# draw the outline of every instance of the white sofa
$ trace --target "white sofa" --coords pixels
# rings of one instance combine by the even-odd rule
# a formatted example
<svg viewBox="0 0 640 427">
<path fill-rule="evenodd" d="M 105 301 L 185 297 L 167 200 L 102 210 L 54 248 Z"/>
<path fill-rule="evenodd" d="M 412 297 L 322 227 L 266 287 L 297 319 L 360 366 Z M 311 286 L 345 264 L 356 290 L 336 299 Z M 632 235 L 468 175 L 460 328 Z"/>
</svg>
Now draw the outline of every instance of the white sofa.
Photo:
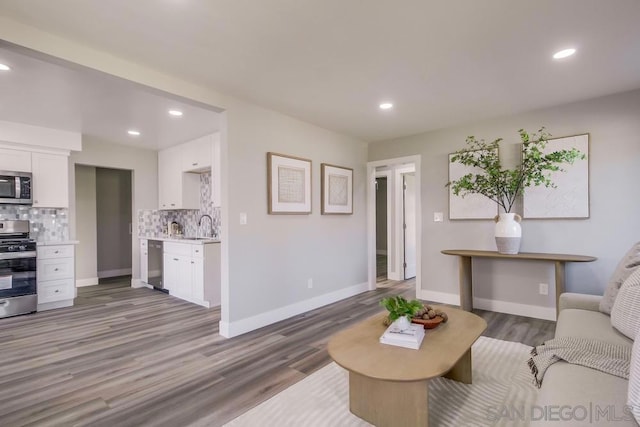
<svg viewBox="0 0 640 427">
<path fill-rule="evenodd" d="M 627 406 L 628 380 L 585 367 L 561 361 L 549 367 L 544 377 L 535 406 L 531 412 L 531 426 L 601 426 L 624 427 L 628 426 L 639 427 Z M 632 347 L 634 342 L 612 327 L 610 316 L 599 311 L 600 296 L 566 293 L 561 295 L 559 303 L 560 313 L 557 321 L 555 337 L 582 337 L 596 339 L 616 344 Z"/>
</svg>

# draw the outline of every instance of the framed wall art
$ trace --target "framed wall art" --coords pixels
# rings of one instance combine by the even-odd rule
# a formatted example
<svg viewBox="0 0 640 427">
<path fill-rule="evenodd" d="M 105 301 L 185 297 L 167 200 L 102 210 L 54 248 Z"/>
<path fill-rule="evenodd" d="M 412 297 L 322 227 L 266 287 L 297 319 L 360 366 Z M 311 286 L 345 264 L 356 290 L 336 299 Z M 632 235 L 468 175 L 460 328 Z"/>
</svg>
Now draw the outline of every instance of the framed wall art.
<svg viewBox="0 0 640 427">
<path fill-rule="evenodd" d="M 321 214 L 353 214 L 353 169 L 322 163 L 321 166 Z"/>
<path fill-rule="evenodd" d="M 498 212 L 497 204 L 486 197 L 479 194 L 468 194 L 463 197 L 454 194 L 449 186 L 449 219 L 454 220 L 483 219 L 494 219 Z M 455 153 L 448 154 L 449 168 L 449 182 L 457 180 L 470 173 L 476 174 L 483 173 L 480 169 L 458 163 L 452 163 L 451 160 Z"/>
<path fill-rule="evenodd" d="M 589 208 L 589 133 L 566 137 L 549 139 L 543 151 L 545 153 L 575 148 L 586 155 L 586 159 L 578 159 L 572 164 L 561 164 L 562 171 L 551 172 L 550 177 L 556 188 L 540 186 L 526 188 L 523 194 L 523 217 L 531 219 L 572 219 L 589 218 L 590 213 Z"/>
<path fill-rule="evenodd" d="M 268 151 L 267 157 L 268 191 L 268 214 L 310 214 L 312 210 L 311 201 L 311 160 L 269 152 Z"/>
</svg>

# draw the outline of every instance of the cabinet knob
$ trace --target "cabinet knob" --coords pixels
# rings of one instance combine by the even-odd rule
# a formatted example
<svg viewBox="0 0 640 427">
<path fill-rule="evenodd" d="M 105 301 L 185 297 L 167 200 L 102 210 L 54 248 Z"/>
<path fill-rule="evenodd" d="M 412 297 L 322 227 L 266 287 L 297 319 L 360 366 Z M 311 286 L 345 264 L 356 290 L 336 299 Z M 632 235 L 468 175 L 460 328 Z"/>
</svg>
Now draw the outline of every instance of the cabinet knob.
<svg viewBox="0 0 640 427">
<path fill-rule="evenodd" d="M 175 258 L 172 259 L 175 261 L 179 261 L 179 259 Z"/>
<path fill-rule="evenodd" d="M 58 293 L 59 293 L 59 290 L 57 289 L 53 292 Z"/>
<path fill-rule="evenodd" d="M 59 250 L 55 250 L 54 253 L 54 254 L 58 254 L 59 252 Z"/>
<path fill-rule="evenodd" d="M 191 264 L 194 264 L 194 261 L 191 261 Z"/>
<path fill-rule="evenodd" d="M 57 268 L 55 268 L 54 271 L 59 271 L 59 269 Z"/>
<path fill-rule="evenodd" d="M 175 206 L 176 205 L 172 203 L 171 206 Z"/>
</svg>

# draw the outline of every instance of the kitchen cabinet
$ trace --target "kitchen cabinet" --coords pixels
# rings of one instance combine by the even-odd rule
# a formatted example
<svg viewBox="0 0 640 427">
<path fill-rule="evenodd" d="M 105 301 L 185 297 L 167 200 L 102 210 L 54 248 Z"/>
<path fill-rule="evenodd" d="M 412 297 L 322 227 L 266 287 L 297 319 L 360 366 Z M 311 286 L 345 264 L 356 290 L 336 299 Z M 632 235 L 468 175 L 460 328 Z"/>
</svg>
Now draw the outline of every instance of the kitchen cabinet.
<svg viewBox="0 0 640 427">
<path fill-rule="evenodd" d="M 171 295 L 205 307 L 220 305 L 220 260 L 219 243 L 204 244 L 196 243 L 185 243 L 165 242 L 163 260 L 164 287 L 168 290 Z"/>
<path fill-rule="evenodd" d="M 148 241 L 145 239 L 140 239 L 140 277 L 142 282 L 146 284 L 148 283 Z"/>
<path fill-rule="evenodd" d="M 28 172 L 32 172 L 31 156 L 31 152 L 11 149 L 0 149 L 0 170 L 5 171 Z"/>
<path fill-rule="evenodd" d="M 33 207 L 68 208 L 69 204 L 68 163 L 68 156 L 64 155 L 33 152 L 31 155 L 31 161 L 33 189 Z"/>
<path fill-rule="evenodd" d="M 209 170 L 212 165 L 212 149 L 213 135 L 207 135 L 180 145 L 182 158 L 182 172 L 201 172 Z"/>
<path fill-rule="evenodd" d="M 158 152 L 158 175 L 159 197 L 159 209 L 163 210 L 182 209 L 199 209 L 200 205 L 200 178 L 199 174 L 183 172 L 182 166 L 181 146 L 175 146 Z"/>
<path fill-rule="evenodd" d="M 73 244 L 62 244 L 58 245 L 37 246 L 37 277 L 38 311 L 42 311 L 52 309 L 72 306 L 76 296 L 75 277 L 75 248 Z"/>
</svg>

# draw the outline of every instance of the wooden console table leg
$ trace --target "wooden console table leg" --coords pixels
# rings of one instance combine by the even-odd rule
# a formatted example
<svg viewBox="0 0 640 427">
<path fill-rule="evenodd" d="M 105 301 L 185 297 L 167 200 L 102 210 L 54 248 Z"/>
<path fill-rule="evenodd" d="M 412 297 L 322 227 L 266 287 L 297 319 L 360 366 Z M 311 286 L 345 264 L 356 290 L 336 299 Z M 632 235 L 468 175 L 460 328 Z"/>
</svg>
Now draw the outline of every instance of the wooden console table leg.
<svg viewBox="0 0 640 427">
<path fill-rule="evenodd" d="M 473 309 L 472 275 L 472 256 L 459 256 L 459 269 L 460 303 L 460 309 L 467 311 L 472 311 Z"/>
<path fill-rule="evenodd" d="M 555 276 L 556 298 L 556 317 L 559 313 L 559 300 L 561 293 L 565 292 L 565 261 L 555 261 Z"/>
<path fill-rule="evenodd" d="M 427 380 L 410 382 L 377 380 L 349 371 L 349 388 L 350 410 L 353 414 L 378 427 L 417 426 L 428 427 L 428 385 Z"/>
<path fill-rule="evenodd" d="M 448 373 L 443 377 L 467 384 L 472 384 L 472 362 L 471 349 L 469 349 L 460 359 Z"/>
</svg>

